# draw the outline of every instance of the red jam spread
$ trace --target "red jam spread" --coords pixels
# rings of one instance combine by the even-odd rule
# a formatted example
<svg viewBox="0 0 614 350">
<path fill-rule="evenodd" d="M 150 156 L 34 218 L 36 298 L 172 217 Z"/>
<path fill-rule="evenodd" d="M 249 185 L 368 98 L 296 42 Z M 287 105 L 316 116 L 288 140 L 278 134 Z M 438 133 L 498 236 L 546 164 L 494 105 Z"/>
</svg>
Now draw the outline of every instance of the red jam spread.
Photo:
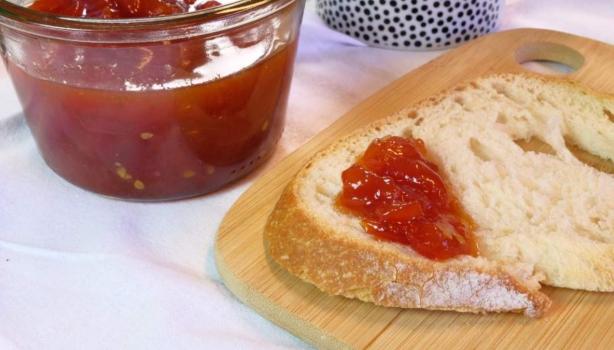
<svg viewBox="0 0 614 350">
<path fill-rule="evenodd" d="M 380 239 L 396 242 L 408 245 L 424 257 L 435 260 L 445 260 L 461 255 L 477 256 L 478 251 L 476 242 L 474 238 L 472 221 L 449 190 L 436 165 L 428 159 L 428 153 L 422 140 L 390 136 L 372 142 L 362 157 L 353 165 L 342 173 L 343 189 L 338 198 L 338 207 L 362 218 L 362 225 L 367 232 Z"/>
<path fill-rule="evenodd" d="M 297 40 L 277 45 L 272 53 L 267 54 L 265 40 L 274 41 L 271 30 L 261 30 L 262 24 L 256 23 L 224 32 L 212 37 L 121 46 L 109 44 L 86 44 L 54 41 L 25 43 L 29 58 L 35 64 L 26 70 L 7 59 L 7 65 L 23 107 L 25 116 L 45 160 L 54 171 L 72 183 L 95 192 L 115 197 L 143 200 L 177 199 L 210 192 L 231 181 L 244 175 L 261 163 L 271 153 L 281 134 Z M 37 0 L 31 7 L 37 10 L 72 16 L 106 18 L 120 18 L 163 15 L 191 11 L 221 4 L 214 1 L 182 0 Z M 217 49 L 229 51 L 230 59 L 216 53 Z M 248 32 L 251 41 L 241 40 L 243 32 Z M 244 62 L 236 57 L 251 59 Z M 216 73 L 219 68 L 225 75 Z"/>
</svg>

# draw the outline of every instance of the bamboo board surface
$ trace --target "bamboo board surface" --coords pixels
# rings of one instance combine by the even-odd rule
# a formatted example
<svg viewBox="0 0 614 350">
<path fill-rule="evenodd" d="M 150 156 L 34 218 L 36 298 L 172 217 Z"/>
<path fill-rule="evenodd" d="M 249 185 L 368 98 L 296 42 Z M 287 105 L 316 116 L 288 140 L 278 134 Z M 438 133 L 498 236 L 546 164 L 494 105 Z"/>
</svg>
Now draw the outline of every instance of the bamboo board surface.
<svg viewBox="0 0 614 350">
<path fill-rule="evenodd" d="M 287 182 L 314 153 L 357 128 L 390 114 L 459 83 L 485 74 L 526 71 L 519 63 L 531 60 L 548 60 L 561 62 L 578 69 L 567 77 L 600 92 L 614 94 L 614 46 L 558 32 L 532 29 L 520 29 L 488 35 L 456 49 L 409 73 L 361 103 L 257 180 L 238 200 L 224 218 L 219 230 L 216 245 L 216 258 L 219 271 L 227 286 L 238 298 L 272 321 L 310 343 L 321 348 L 362 348 L 385 349 L 408 348 L 463 349 L 487 348 L 550 349 L 614 349 L 614 293 L 593 293 L 551 288 L 543 288 L 553 301 L 553 306 L 544 318 L 536 320 L 513 314 L 496 314 L 480 315 L 380 307 L 367 303 L 328 295 L 290 275 L 265 256 L 262 231 L 267 218 Z"/>
</svg>

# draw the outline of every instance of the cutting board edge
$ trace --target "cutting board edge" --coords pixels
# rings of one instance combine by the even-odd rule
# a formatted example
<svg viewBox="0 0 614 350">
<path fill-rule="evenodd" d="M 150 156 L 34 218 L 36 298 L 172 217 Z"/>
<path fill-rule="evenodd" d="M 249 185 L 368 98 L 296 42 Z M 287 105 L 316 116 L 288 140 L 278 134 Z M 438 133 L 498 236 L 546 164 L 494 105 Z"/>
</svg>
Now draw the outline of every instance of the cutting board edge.
<svg viewBox="0 0 614 350">
<path fill-rule="evenodd" d="M 338 350 L 346 350 L 353 349 L 350 345 L 345 343 L 321 330 L 321 329 L 298 317 L 272 301 L 262 294 L 258 293 L 250 294 L 248 285 L 242 282 L 227 266 L 225 261 L 216 249 L 215 254 L 215 260 L 218 271 L 226 287 L 244 304 L 252 308 L 260 315 L 267 320 L 288 331 L 295 336 L 309 344 L 313 345 L 319 349 Z"/>
</svg>

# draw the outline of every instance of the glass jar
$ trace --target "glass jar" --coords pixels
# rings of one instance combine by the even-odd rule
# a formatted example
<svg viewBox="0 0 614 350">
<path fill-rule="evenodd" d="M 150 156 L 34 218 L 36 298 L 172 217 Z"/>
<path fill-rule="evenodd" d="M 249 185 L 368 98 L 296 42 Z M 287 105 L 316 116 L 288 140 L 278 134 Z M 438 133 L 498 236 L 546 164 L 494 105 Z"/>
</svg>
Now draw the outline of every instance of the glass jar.
<svg viewBox="0 0 614 350">
<path fill-rule="evenodd" d="M 270 155 L 282 132 L 304 0 L 239 0 L 227 5 L 191 13 L 149 18 L 106 20 L 63 17 L 37 12 L 18 4 L 0 0 L 0 51 L 23 108 L 25 117 L 45 161 L 59 176 L 80 187 L 104 195 L 133 200 L 169 200 L 194 196 L 213 191 L 251 171 Z"/>
</svg>

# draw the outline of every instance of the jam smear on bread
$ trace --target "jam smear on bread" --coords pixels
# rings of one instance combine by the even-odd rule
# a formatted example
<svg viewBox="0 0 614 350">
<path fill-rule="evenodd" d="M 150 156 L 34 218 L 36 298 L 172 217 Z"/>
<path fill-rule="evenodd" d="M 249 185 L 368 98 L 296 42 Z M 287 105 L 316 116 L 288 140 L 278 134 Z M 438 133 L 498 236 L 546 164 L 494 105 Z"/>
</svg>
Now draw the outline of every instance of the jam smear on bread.
<svg viewBox="0 0 614 350">
<path fill-rule="evenodd" d="M 357 162 L 342 173 L 343 189 L 337 200 L 337 207 L 361 218 L 363 228 L 370 234 L 380 239 L 406 244 L 422 256 L 434 260 L 446 260 L 461 255 L 478 256 L 478 248 L 473 232 L 473 223 L 446 184 L 437 167 L 430 159 L 423 140 L 391 136 L 374 140 Z"/>
</svg>

